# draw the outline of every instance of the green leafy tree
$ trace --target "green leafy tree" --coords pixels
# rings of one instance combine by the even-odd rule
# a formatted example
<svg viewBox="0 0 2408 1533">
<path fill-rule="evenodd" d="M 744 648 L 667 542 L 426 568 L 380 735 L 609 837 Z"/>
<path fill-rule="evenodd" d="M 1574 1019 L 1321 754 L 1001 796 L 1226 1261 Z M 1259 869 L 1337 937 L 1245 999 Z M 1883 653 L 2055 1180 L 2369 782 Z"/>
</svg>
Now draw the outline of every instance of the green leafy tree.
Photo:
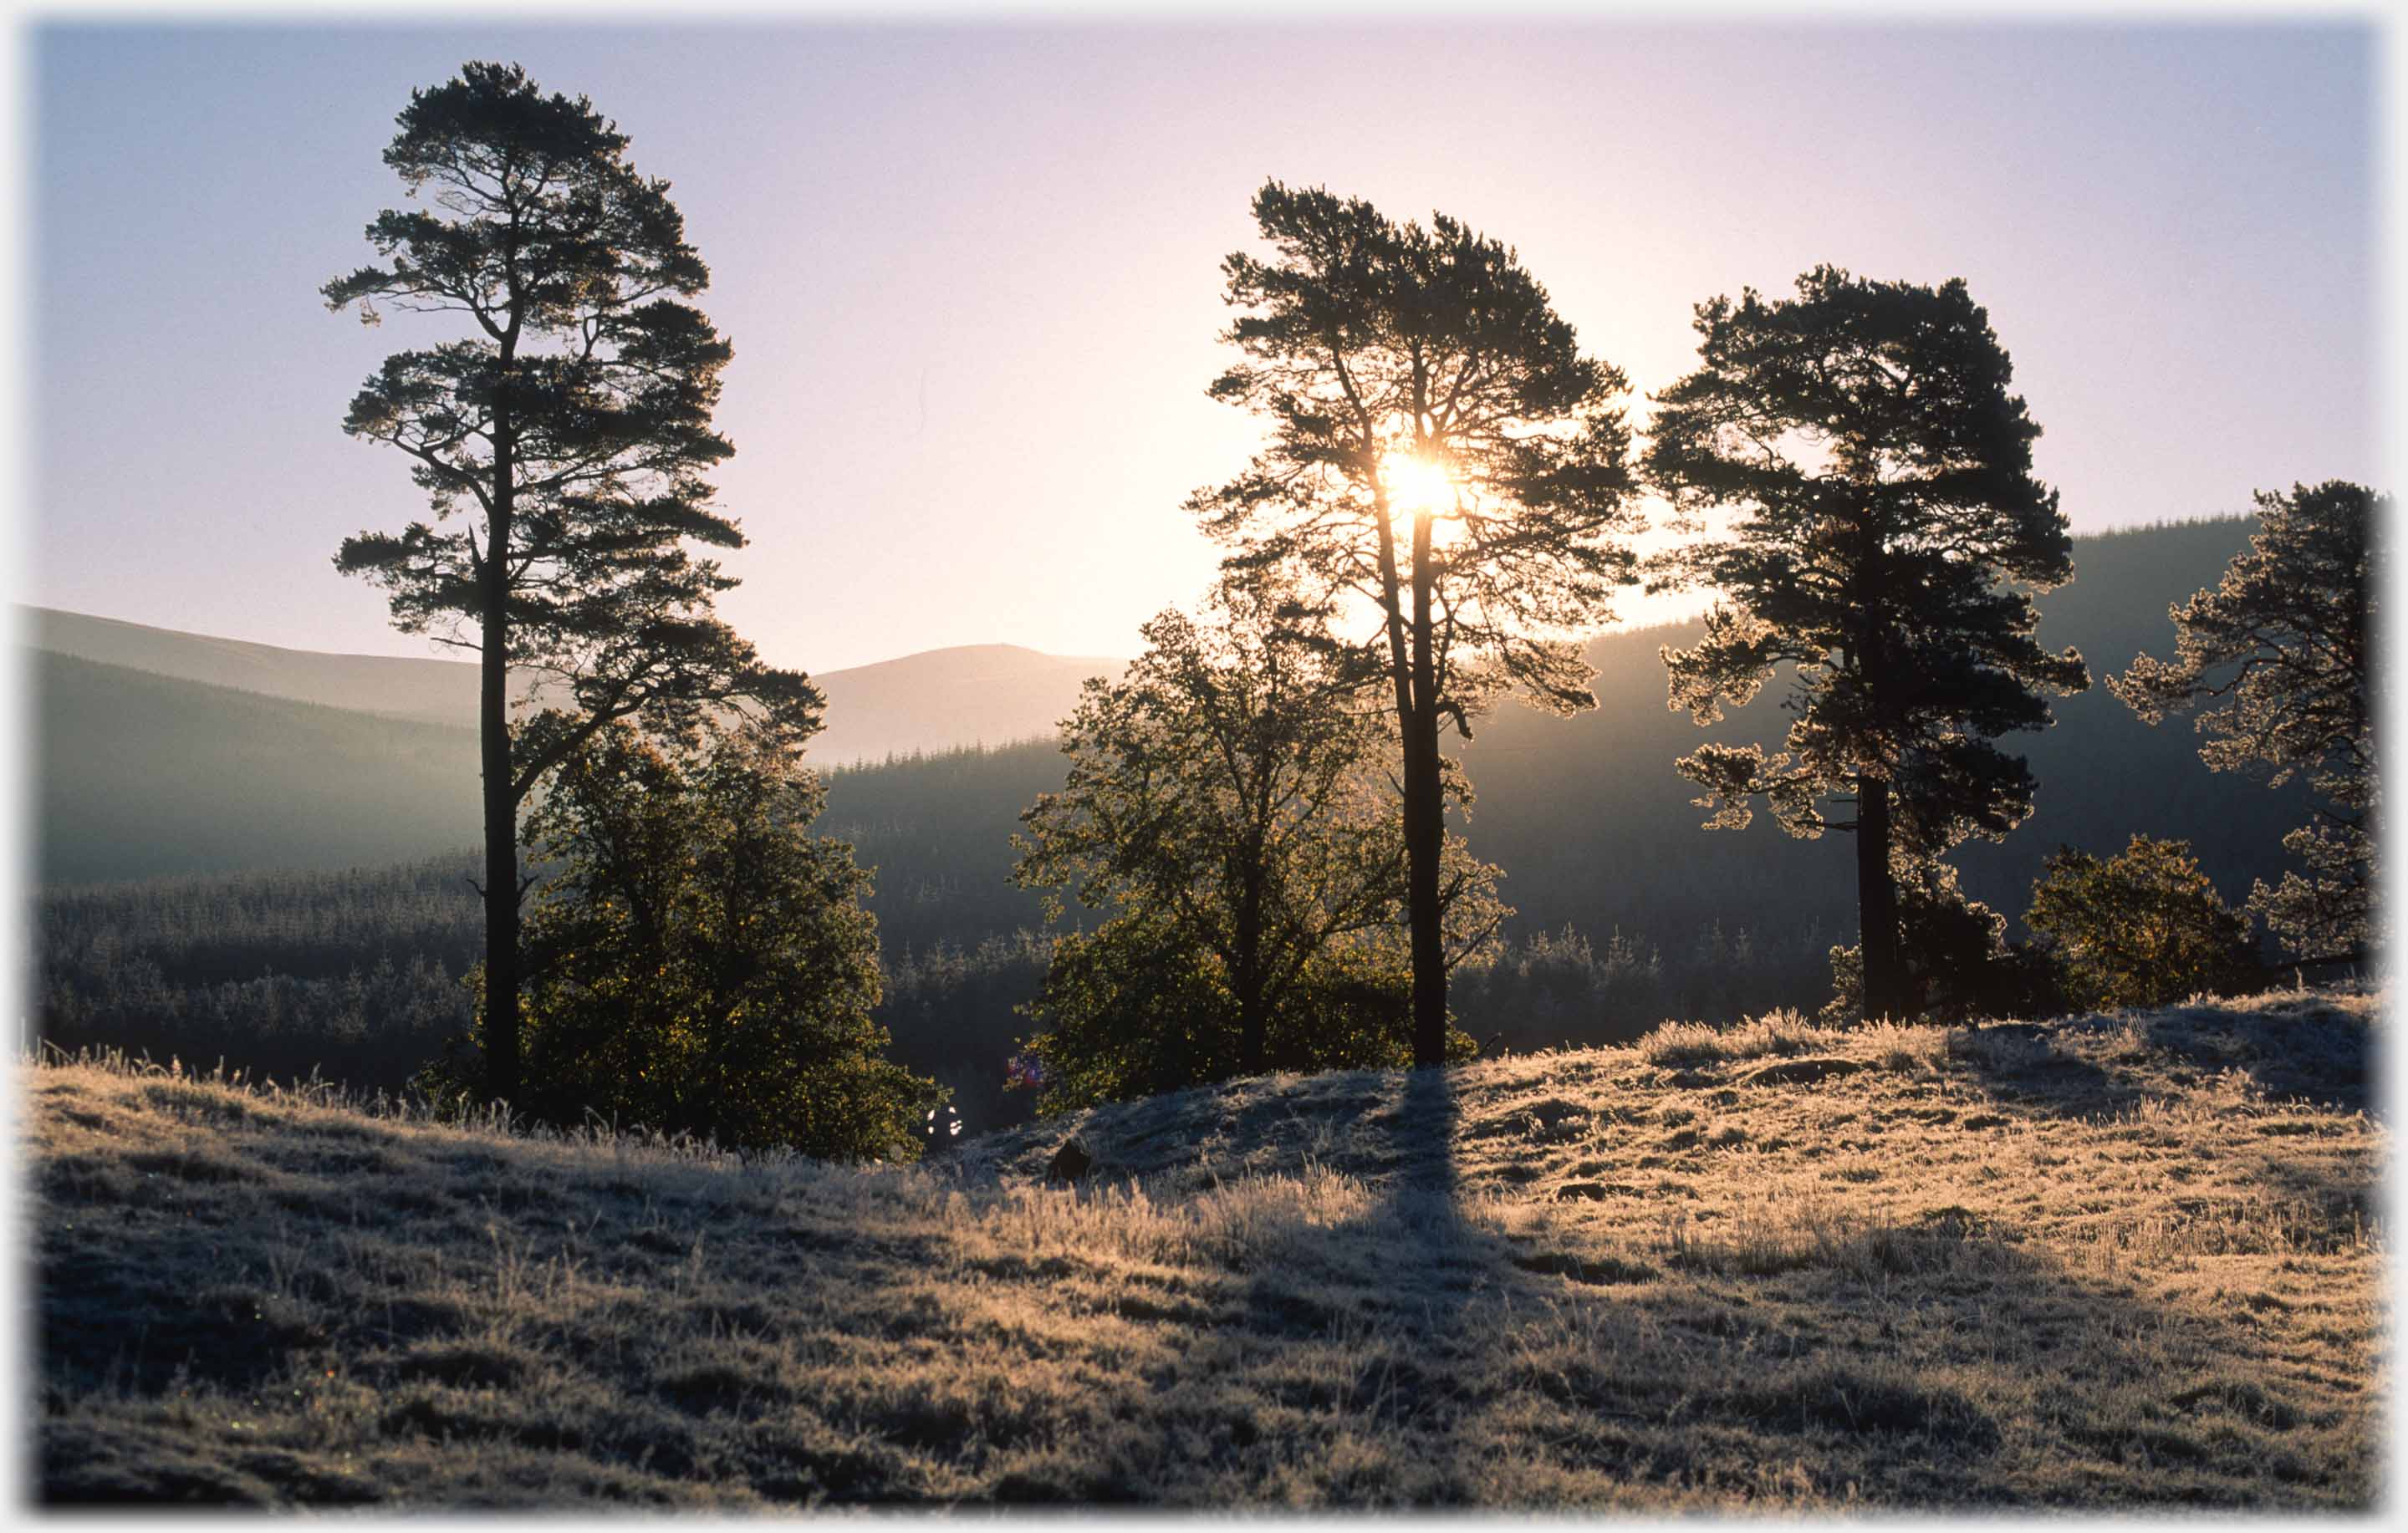
<svg viewBox="0 0 2408 1533">
<path fill-rule="evenodd" d="M 734 451 L 710 425 L 730 347 L 688 302 L 709 280 L 663 181 L 641 177 L 625 161 L 626 139 L 583 99 L 543 93 L 517 66 L 472 62 L 452 81 L 414 92 L 383 158 L 424 207 L 381 212 L 366 230 L 380 261 L 323 287 L 328 305 L 376 323 L 384 308 L 459 317 L 462 337 L 390 356 L 352 400 L 343 429 L 403 451 L 434 515 L 394 533 L 364 532 L 342 542 L 336 566 L 386 588 L 397 627 L 480 653 L 486 905 L 485 1086 L 505 1098 L 521 1089 L 518 811 L 538 778 L 610 724 L 631 718 L 670 735 L 694 729 L 714 709 L 738 709 L 800 738 L 816 727 L 820 697 L 800 673 L 772 669 L 711 613 L 714 596 L 736 582 L 685 546 L 740 547 L 738 525 L 714 509 L 705 473 Z M 513 670 L 552 681 L 545 718 L 514 733 L 509 715 Z"/>
<path fill-rule="evenodd" d="M 1052 1077 L 1048 1109 L 1272 1069 L 1399 1063 L 1410 1056 L 1410 963 L 1402 928 L 1407 876 L 1400 807 L 1385 765 L 1393 758 L 1394 724 L 1360 702 L 1359 686 L 1285 585 L 1260 578 L 1223 583 L 1202 622 L 1168 610 L 1143 628 L 1149 647 L 1118 681 L 1092 681 L 1062 733 L 1068 781 L 1024 812 L 1019 882 L 1074 894 L 1084 906 L 1112 912 L 1099 929 L 1061 938 L 1033 1013 L 1047 1030 L 1034 1046 Z M 1451 966 L 1485 948 L 1506 913 L 1494 898 L 1494 872 L 1449 838 L 1440 890 L 1443 961 Z"/>
<path fill-rule="evenodd" d="M 2047 588 L 2071 579 L 2071 539 L 2055 494 L 2031 476 L 2030 444 L 2040 431 L 2010 387 L 2010 360 L 1961 279 L 1935 288 L 1863 280 L 1825 265 L 1799 278 L 1796 298 L 1768 302 L 1752 290 L 1699 306 L 1700 366 L 1659 394 L 1644 466 L 1697 538 L 1662 562 L 1660 582 L 1712 586 L 1721 596 L 1696 648 L 1665 652 L 1671 705 L 1705 725 L 1753 698 L 1779 666 L 1795 667 L 1786 751 L 1709 743 L 1677 766 L 1703 789 L 1713 828 L 1743 828 L 1761 796 L 1788 834 L 1856 833 L 1863 1012 L 1873 1017 L 1909 1011 L 1899 868 L 1911 873 L 1972 834 L 1998 839 L 2029 814 L 2036 784 L 2025 762 L 1990 743 L 1998 736 L 2051 723 L 2042 688 L 2071 693 L 2089 684 L 2078 652 L 2048 653 L 2033 638 L 2038 616 L 2025 588 Z M 1854 806 L 1845 819 L 1823 808 L 1831 799 Z M 1707 512 L 1727 512 L 1709 536 Z"/>
<path fill-rule="evenodd" d="M 2372 628 L 2377 579 L 2374 555 L 2379 525 L 2388 514 L 2389 499 L 2353 483 L 2330 481 L 2284 494 L 2260 493 L 2260 527 L 2217 584 L 2170 609 L 2179 636 L 2172 663 L 2143 654 L 2110 688 L 2149 724 L 2204 704 L 2195 726 L 2211 737 L 2199 752 L 2214 771 L 2262 771 L 2272 787 L 2302 775 L 2317 795 L 2314 821 L 2285 837 L 2283 844 L 2308 866 L 2272 887 L 2258 882 L 2248 903 L 2295 955 L 2319 958 L 2364 952 L 2374 929 L 2375 853 L 2381 795 L 2372 720 Z"/>
<path fill-rule="evenodd" d="M 1367 637 L 1347 650 L 1360 674 L 1392 699 L 1401 757 L 1416 1066 L 1440 1063 L 1446 1045 L 1446 965 L 1440 905 L 1445 845 L 1441 721 L 1469 739 L 1469 720 L 1503 688 L 1558 714 L 1595 705 L 1578 637 L 1609 618 L 1612 589 L 1632 580 L 1633 556 L 1616 538 L 1638 529 L 1617 369 L 1579 353 L 1573 331 L 1510 249 L 1440 213 L 1427 225 L 1393 222 L 1366 202 L 1268 182 L 1252 207 L 1270 258 L 1238 251 L 1225 260 L 1226 301 L 1241 313 L 1223 337 L 1244 354 L 1211 385 L 1211 395 L 1268 418 L 1271 439 L 1241 476 L 1190 499 L 1203 529 L 1231 548 L 1231 568 L 1279 565 L 1367 613 Z"/>
<path fill-rule="evenodd" d="M 2232 995 L 2260 987 L 2260 975 L 2244 918 L 2225 905 L 2185 842 L 2135 835 L 2125 852 L 2108 860 L 2068 847 L 2047 859 L 2026 920 L 2062 968 L 2067 997 L 2076 1008 L 2104 1009 L 2165 1005 L 2202 992 Z"/>
<path fill-rule="evenodd" d="M 534 895 L 523 934 L 532 979 L 523 1013 L 531 1114 L 568 1125 L 593 1116 L 749 1147 L 784 1146 L 830 1159 L 915 1155 L 924 1114 L 943 1099 L 940 1089 L 883 1058 L 889 1037 L 871 1016 L 882 992 L 875 919 L 859 906 L 870 884 L 846 843 L 808 834 L 824 800 L 820 781 L 760 730 L 706 731 L 684 743 L 662 743 L 622 724 L 592 734 L 553 767 L 523 829 L 528 849 L 562 869 Z"/>
</svg>

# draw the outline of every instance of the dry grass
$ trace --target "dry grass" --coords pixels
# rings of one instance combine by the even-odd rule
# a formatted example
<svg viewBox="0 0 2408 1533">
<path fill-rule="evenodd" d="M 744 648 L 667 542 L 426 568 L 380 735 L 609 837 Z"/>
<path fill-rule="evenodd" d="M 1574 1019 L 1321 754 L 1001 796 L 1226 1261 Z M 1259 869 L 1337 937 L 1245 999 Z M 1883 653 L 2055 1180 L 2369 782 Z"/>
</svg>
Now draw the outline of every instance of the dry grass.
<svg viewBox="0 0 2408 1533">
<path fill-rule="evenodd" d="M 609 1502 L 744 1508 L 817 1500 L 1574 1504 L 1644 1508 L 2211 1505 L 2364 1509 L 2374 1500 L 2386 1340 L 2376 1184 L 2386 1131 L 2368 1111 L 2366 1059 L 2379 1000 L 2297 994 L 2033 1026 L 1829 1031 L 1784 1014 L 1732 1030 L 1665 1029 L 1634 1048 L 1517 1056 L 1444 1073 L 1271 1078 L 1105 1110 L 968 1144 L 947 1162 L 915 1169 L 737 1162 L 657 1143 L 541 1140 L 365 1113 L 317 1098 L 82 1066 L 32 1072 L 44 1497 L 477 1506 Z M 1074 1128 L 1100 1161 L 1087 1187 L 1039 1185 L 1045 1159 Z"/>
</svg>

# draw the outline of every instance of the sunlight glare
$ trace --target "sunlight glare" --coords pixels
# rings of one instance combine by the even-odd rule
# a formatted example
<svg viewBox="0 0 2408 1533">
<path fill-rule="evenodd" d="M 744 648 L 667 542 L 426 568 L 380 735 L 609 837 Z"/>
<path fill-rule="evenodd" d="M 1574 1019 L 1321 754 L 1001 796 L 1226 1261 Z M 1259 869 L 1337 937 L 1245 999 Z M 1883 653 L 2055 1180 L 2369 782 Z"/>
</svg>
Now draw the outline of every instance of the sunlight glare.
<svg viewBox="0 0 2408 1533">
<path fill-rule="evenodd" d="M 1416 516 L 1427 512 L 1432 518 L 1432 541 L 1442 546 L 1461 534 L 1461 490 L 1440 461 L 1408 451 L 1391 451 L 1381 459 L 1381 476 L 1391 507 Z"/>
</svg>

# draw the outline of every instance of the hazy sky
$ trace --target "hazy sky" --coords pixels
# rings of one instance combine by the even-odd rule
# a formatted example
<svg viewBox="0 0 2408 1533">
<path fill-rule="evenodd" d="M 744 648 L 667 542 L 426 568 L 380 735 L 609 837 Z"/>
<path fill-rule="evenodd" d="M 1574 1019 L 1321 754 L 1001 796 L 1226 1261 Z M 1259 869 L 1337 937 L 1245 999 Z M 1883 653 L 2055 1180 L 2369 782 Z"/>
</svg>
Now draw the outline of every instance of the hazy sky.
<svg viewBox="0 0 2408 1533">
<path fill-rule="evenodd" d="M 1146 616 L 1200 593 L 1217 557 L 1179 508 L 1187 492 L 1240 466 L 1261 427 L 1202 392 L 1223 363 L 1219 259 L 1250 241 L 1249 195 L 1268 176 L 1364 196 L 1398 218 L 1442 208 L 1514 245 L 1592 351 L 1625 368 L 1641 395 L 1690 365 L 1692 304 L 1747 284 L 1772 292 L 1825 260 L 1876 278 L 1967 279 L 2007 347 L 2042 437 L 2037 457 L 2077 531 L 2244 509 L 2251 489 L 2332 478 L 2377 480 L 2373 36 L 2361 25 L 2016 28 L 1564 25 L 1473 26 L 474 28 L 50 26 L 34 35 L 32 466 L 23 600 L 298 648 L 428 653 L 387 627 L 381 595 L 330 566 L 339 538 L 420 512 L 401 455 L 337 429 L 351 394 L 387 351 L 447 337 L 447 320 L 396 313 L 373 331 L 322 308 L 318 285 L 368 259 L 362 225 L 402 192 L 379 157 L 408 93 L 476 57 L 518 60 L 547 88 L 586 93 L 630 136 L 636 165 L 668 180 L 715 281 L 701 302 L 736 347 L 718 423 L 738 449 L 717 480 L 752 538 L 722 611 L 776 663 L 826 670 L 942 645 L 1005 640 L 1062 653 L 1130 654 Z"/>
</svg>

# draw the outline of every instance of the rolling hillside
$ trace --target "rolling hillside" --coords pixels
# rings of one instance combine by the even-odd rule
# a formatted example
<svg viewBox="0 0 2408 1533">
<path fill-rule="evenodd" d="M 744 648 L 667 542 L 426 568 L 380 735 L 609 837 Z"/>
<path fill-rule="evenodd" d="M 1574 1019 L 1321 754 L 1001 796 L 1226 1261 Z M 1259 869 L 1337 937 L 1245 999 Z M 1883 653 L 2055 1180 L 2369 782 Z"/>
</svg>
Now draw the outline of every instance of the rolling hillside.
<svg viewBox="0 0 2408 1533">
<path fill-rule="evenodd" d="M 1462 752 L 1479 796 L 1467 831 L 1477 852 L 1503 866 L 1521 930 L 1574 925 L 1600 940 L 1615 930 L 1685 945 L 1716 928 L 1814 950 L 1853 937 L 1853 871 L 1847 837 L 1792 841 L 1764 817 L 1744 832 L 1705 832 L 1671 762 L 1707 738 L 1777 743 L 1787 723 L 1776 688 L 1710 732 L 1666 709 L 1659 646 L 1694 640 L 1693 624 L 1610 634 L 1590 646 L 1601 708 L 1564 721 L 1507 705 Z M 46 881 L 272 866 L 338 867 L 359 860 L 364 844 L 392 845 L 394 860 L 448 850 L 474 839 L 473 761 L 460 733 L 408 735 L 398 722 L 310 714 L 311 730 L 278 737 L 265 701 L 189 690 L 189 684 L 45 662 L 39 779 Z M 1969 892 L 2017 918 L 2041 861 L 2059 841 L 2113 852 L 2136 831 L 2191 839 L 2228 900 L 2283 867 L 2280 836 L 2305 817 L 2299 788 L 2272 794 L 2245 777 L 2206 771 L 2186 722 L 2149 728 L 2100 687 L 2057 703 L 2057 727 L 2008 744 L 2028 754 L 2041 780 L 2038 812 L 2005 844 L 1972 843 L 1956 853 Z M 961 945 L 1033 922 L 1035 900 L 1004 885 L 1017 812 L 1061 778 L 1059 756 L 1034 743 L 999 751 L 954 751 L 837 775 L 824 824 L 881 867 L 880 912 L 891 940 L 923 949 L 939 938 Z M 2076 539 L 2076 582 L 2042 597 L 2043 640 L 2080 648 L 2099 676 L 2121 669 L 2143 649 L 2171 649 L 2167 605 L 2213 581 L 2250 530 L 2246 519 L 2227 519 Z M 1047 687 L 1076 693 L 1076 672 L 1105 662 L 1063 661 L 999 646 L 924 654 L 830 677 L 832 737 L 846 726 L 841 678 L 867 677 L 865 696 L 889 699 L 878 728 L 925 735 L 949 717 L 960 732 L 1002 734 L 1014 719 L 1040 717 Z M 418 809 L 319 842 L 291 824 L 337 825 L 385 797 Z M 253 760 L 279 739 L 270 779 L 250 782 L 190 765 Z M 410 740 L 388 795 L 373 739 Z M 442 759 L 459 763 L 444 809 Z"/>
<path fill-rule="evenodd" d="M 1047 735 L 1073 706 L 1087 677 L 1116 674 L 1124 662 L 1111 658 L 1054 656 L 1011 644 L 940 648 L 867 666 L 814 673 L 828 700 L 827 727 L 813 740 L 812 756 L 826 765 L 876 762 L 890 755 L 999 745 Z M 30 650 L 287 700 L 472 729 L 476 726 L 478 671 L 473 662 L 321 653 L 197 635 L 43 608 L 23 608 L 20 630 Z"/>
<path fill-rule="evenodd" d="M 33 838 L 37 877 L 46 884 L 265 868 L 332 868 L 409 860 L 478 841 L 477 741 L 472 730 L 294 701 L 47 652 L 31 656 Z"/>
<path fill-rule="evenodd" d="M 19 608 L 20 633 L 27 648 L 48 653 L 277 698 L 473 729 L 476 724 L 477 667 L 469 662 L 327 653 L 222 638 L 50 609 Z"/>
<path fill-rule="evenodd" d="M 1125 662 L 1110 658 L 1056 656 L 1013 645 L 996 644 L 939 649 L 868 666 L 814 674 L 827 699 L 827 726 L 810 746 L 813 759 L 825 764 L 876 764 L 892 755 L 938 752 L 967 747 L 996 747 L 1053 735 L 1059 720 L 1073 710 L 1085 679 L 1118 675 Z"/>
<path fill-rule="evenodd" d="M 1630 1048 L 1534 1054 L 1433 1071 L 1258 1078 L 998 1135 L 921 1168 L 726 1158 L 638 1139 L 534 1139 L 353 1110 L 317 1096 L 87 1065 L 40 1068 L 27 1083 L 36 1493 L 50 1504 L 150 1500 L 284 1507 L 794 1509 L 819 1503 L 1155 1502 L 1185 1507 L 1570 1506 L 1656 1512 L 2373 1508 L 2387 1395 L 2380 1174 L 2388 1126 L 2366 1109 L 2381 996 L 2299 994 L 2032 1025 L 1819 1030 L 1781 1015 L 1731 1030 L 1667 1029 Z M 1039 1181 L 1073 1130 L 1097 1161 L 1083 1186 Z"/>
</svg>

